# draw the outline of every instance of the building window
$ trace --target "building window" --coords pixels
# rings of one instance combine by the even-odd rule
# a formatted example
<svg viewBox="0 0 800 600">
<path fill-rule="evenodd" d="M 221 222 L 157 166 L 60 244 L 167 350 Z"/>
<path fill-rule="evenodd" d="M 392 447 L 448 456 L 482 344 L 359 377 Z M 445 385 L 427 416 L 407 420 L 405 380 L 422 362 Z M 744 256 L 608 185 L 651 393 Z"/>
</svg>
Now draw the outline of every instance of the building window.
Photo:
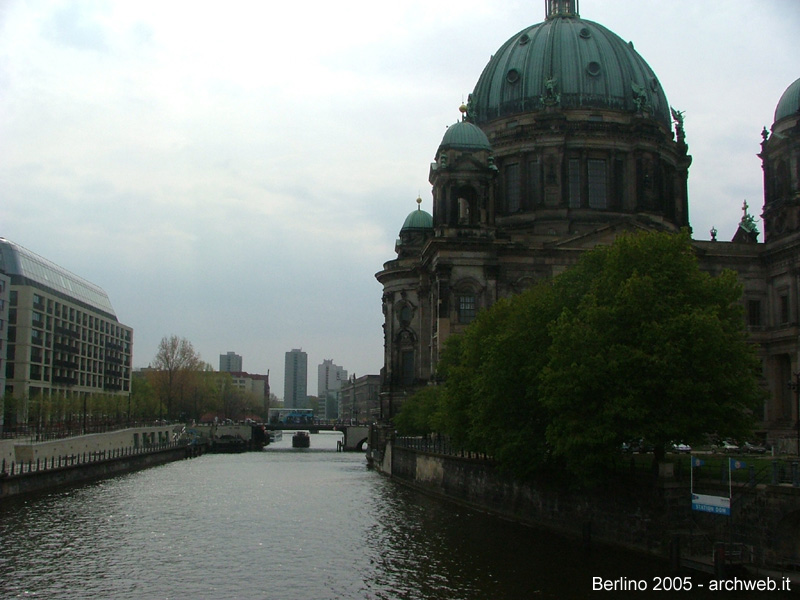
<svg viewBox="0 0 800 600">
<path fill-rule="evenodd" d="M 607 173 L 605 160 L 591 159 L 587 161 L 588 179 L 588 199 L 590 208 L 599 209 L 603 209 L 607 208 Z"/>
<path fill-rule="evenodd" d="M 400 312 L 400 316 L 399 318 L 401 326 L 406 327 L 410 325 L 412 316 L 412 311 L 410 306 L 404 305 Z"/>
<path fill-rule="evenodd" d="M 569 208 L 580 208 L 581 204 L 581 191 L 580 160 L 576 159 L 570 159 L 568 163 L 568 182 L 569 204 Z"/>
<path fill-rule="evenodd" d="M 757 327 L 761 326 L 761 304 L 759 300 L 748 300 L 747 311 L 748 325 L 752 327 Z"/>
<path fill-rule="evenodd" d="M 784 294 L 779 297 L 780 307 L 780 324 L 787 324 L 789 321 L 789 301 L 788 294 Z"/>
<path fill-rule="evenodd" d="M 476 315 L 476 298 L 474 294 L 461 294 L 458 299 L 458 322 L 464 324 L 468 324 L 472 322 Z"/>
<path fill-rule="evenodd" d="M 542 204 L 541 191 L 541 172 L 539 160 L 538 158 L 528 161 L 528 170 L 527 174 L 528 178 L 528 190 L 527 188 L 528 208 Z"/>
<path fill-rule="evenodd" d="M 520 171 L 518 163 L 508 164 L 505 170 L 505 189 L 507 210 L 510 214 L 520 211 Z"/>
<path fill-rule="evenodd" d="M 414 350 L 404 350 L 401 355 L 402 367 L 402 380 L 404 385 L 412 385 L 414 382 Z"/>
</svg>

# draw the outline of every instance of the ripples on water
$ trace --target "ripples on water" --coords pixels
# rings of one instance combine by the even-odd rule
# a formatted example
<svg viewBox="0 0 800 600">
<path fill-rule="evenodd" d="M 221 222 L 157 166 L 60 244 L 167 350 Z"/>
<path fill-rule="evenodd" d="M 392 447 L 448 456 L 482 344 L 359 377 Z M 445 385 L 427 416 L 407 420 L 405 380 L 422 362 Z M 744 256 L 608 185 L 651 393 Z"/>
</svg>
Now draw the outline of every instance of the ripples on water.
<svg viewBox="0 0 800 600">
<path fill-rule="evenodd" d="M 575 543 L 420 495 L 366 468 L 364 454 L 335 453 L 337 435 L 313 435 L 311 450 L 292 450 L 289 436 L 262 452 L 237 455 L 208 455 L 86 485 L 10 502 L 0 507 L 0 597 L 60 599 L 208 599 L 349 600 L 519 600 L 529 598 L 591 598 L 591 575 L 606 577 L 668 575 L 662 563 L 614 550 L 584 552 Z M 628 592 L 631 598 L 643 598 L 641 593 Z"/>
</svg>

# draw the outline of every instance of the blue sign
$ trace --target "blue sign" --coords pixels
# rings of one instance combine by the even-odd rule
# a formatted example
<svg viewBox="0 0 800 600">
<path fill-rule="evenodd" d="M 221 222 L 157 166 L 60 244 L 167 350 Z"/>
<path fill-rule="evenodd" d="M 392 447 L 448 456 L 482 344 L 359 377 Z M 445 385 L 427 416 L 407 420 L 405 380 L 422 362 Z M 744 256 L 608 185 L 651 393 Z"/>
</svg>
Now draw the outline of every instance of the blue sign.
<svg viewBox="0 0 800 600">
<path fill-rule="evenodd" d="M 730 516 L 731 512 L 730 507 L 730 498 L 692 493 L 692 509 L 697 511 Z"/>
</svg>

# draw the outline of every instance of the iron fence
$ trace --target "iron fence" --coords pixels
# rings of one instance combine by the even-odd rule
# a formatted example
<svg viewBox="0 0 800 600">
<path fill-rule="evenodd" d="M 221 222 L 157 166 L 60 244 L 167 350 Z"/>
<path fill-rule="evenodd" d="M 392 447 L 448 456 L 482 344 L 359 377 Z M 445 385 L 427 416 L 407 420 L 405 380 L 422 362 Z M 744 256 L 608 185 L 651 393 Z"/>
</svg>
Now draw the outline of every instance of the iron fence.
<svg viewBox="0 0 800 600">
<path fill-rule="evenodd" d="M 4 458 L 0 463 L 0 477 L 9 477 L 49 470 L 100 462 L 153 453 L 180 447 L 186 446 L 186 442 L 178 441 L 172 441 L 158 444 L 135 447 L 126 447 L 107 450 L 87 452 L 75 454 L 60 455 L 47 458 L 25 461 L 8 461 Z"/>
</svg>

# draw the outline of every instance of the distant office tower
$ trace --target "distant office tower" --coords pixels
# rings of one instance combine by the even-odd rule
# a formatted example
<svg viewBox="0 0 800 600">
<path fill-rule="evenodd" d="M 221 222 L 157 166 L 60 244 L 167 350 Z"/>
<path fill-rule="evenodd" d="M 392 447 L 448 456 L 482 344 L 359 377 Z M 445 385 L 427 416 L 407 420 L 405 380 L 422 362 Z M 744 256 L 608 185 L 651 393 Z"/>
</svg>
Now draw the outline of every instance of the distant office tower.
<svg viewBox="0 0 800 600">
<path fill-rule="evenodd" d="M 348 375 L 346 370 L 339 366 L 335 365 L 331 359 L 326 359 L 318 367 L 318 397 L 322 408 L 324 408 L 324 418 L 331 419 L 338 417 L 338 398 L 342 383 L 347 379 Z"/>
<path fill-rule="evenodd" d="M 239 372 L 243 371 L 242 365 L 244 364 L 241 356 L 233 352 L 229 351 L 224 355 L 220 354 L 219 365 L 219 372 Z"/>
<path fill-rule="evenodd" d="M 285 408 L 306 408 L 307 400 L 307 353 L 299 349 L 294 349 L 285 354 L 284 393 L 284 404 Z"/>
</svg>

